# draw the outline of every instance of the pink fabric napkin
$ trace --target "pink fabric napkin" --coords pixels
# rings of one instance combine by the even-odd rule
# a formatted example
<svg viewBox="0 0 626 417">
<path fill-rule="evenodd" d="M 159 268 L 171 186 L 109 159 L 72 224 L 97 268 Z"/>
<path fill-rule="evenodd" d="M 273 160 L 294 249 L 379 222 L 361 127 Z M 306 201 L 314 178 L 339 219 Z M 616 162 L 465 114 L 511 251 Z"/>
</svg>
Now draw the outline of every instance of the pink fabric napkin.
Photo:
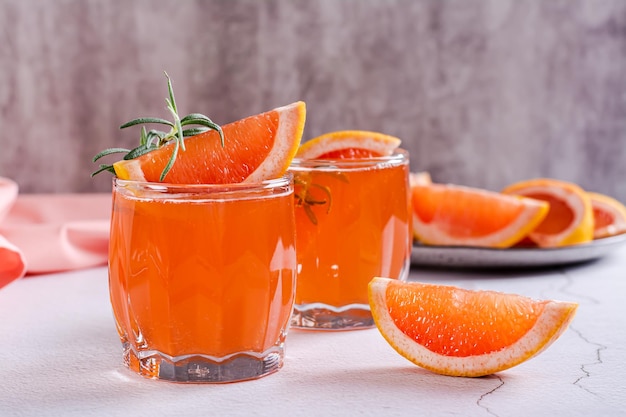
<svg viewBox="0 0 626 417">
<path fill-rule="evenodd" d="M 56 272 L 102 265 L 107 263 L 111 200 L 111 194 L 30 194 L 18 195 L 18 187 L 16 183 L 8 179 L 0 177 L 0 288 L 25 275 Z"/>
</svg>

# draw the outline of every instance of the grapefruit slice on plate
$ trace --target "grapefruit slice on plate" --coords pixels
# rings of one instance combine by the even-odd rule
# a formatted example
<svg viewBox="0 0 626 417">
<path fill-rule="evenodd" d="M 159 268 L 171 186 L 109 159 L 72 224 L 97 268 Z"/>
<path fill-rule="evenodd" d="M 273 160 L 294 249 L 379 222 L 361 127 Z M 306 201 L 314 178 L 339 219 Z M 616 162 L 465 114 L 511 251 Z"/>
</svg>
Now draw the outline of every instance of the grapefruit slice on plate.
<svg viewBox="0 0 626 417">
<path fill-rule="evenodd" d="M 589 242 L 593 239 L 594 220 L 590 197 L 581 187 L 573 183 L 549 178 L 538 178 L 514 183 L 504 189 L 502 193 L 528 197 L 549 202 L 549 211 L 541 223 L 527 236 L 540 247 L 558 247 Z"/>
<path fill-rule="evenodd" d="M 449 184 L 413 184 L 411 202 L 413 213 L 413 229 L 415 238 L 426 245 L 467 246 L 502 248 L 510 247 L 521 240 L 542 221 L 548 211 L 548 204 L 534 199 L 514 197 L 481 189 Z"/>
<path fill-rule="evenodd" d="M 609 196 L 595 192 L 587 192 L 590 198 L 593 211 L 594 223 L 594 228 L 593 237 L 596 239 L 618 235 L 626 232 L 626 207 L 619 201 Z"/>
<path fill-rule="evenodd" d="M 509 294 L 492 291 L 473 291 L 451 286 L 402 281 L 376 277 L 369 283 L 369 302 L 376 325 L 387 342 L 400 354 L 418 366 L 443 375 L 474 377 L 492 374 L 515 366 L 537 355 L 554 342 L 565 330 L 573 318 L 578 307 L 576 303 L 548 300 L 536 300 L 515 294 Z"/>
</svg>

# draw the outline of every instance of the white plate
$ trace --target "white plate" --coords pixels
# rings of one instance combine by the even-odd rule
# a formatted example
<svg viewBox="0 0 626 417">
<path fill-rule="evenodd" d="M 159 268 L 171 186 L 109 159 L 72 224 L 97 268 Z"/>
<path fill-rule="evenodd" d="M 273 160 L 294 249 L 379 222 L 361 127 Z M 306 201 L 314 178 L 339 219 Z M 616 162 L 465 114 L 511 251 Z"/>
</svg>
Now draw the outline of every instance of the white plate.
<svg viewBox="0 0 626 417">
<path fill-rule="evenodd" d="M 621 234 L 613 237 L 598 239 L 586 244 L 575 245 L 559 248 L 515 248 L 499 249 L 468 247 L 436 246 L 428 246 L 417 243 L 413 244 L 411 259 L 412 264 L 418 266 L 429 266 L 459 268 L 508 268 L 531 267 L 544 267 L 579 263 L 593 260 L 604 256 L 626 242 L 626 234 Z"/>
</svg>

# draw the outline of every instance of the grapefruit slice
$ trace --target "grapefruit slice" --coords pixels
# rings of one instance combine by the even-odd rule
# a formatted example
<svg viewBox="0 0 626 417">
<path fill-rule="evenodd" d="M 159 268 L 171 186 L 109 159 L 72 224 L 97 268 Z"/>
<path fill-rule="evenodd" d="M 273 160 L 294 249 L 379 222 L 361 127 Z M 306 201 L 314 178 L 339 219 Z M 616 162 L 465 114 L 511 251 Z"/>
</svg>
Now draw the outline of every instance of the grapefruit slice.
<svg viewBox="0 0 626 417">
<path fill-rule="evenodd" d="M 593 238 L 596 239 L 618 235 L 626 232 L 626 207 L 619 201 L 609 196 L 595 192 L 588 192 L 591 202 L 594 220 L 594 227 Z"/>
<path fill-rule="evenodd" d="M 281 107 L 222 126 L 224 137 L 224 146 L 221 145 L 219 135 L 216 131 L 210 130 L 185 139 L 185 151 L 180 151 L 166 178 L 168 183 L 203 184 L 217 184 L 247 182 L 257 182 L 281 176 L 285 173 L 299 146 L 305 124 L 306 108 L 304 102 L 297 102 Z M 160 176 L 171 157 L 175 144 L 171 143 L 134 159 L 118 161 L 112 165 L 118 178 L 142 181 L 159 182 Z"/>
<path fill-rule="evenodd" d="M 593 211 L 589 195 L 579 186 L 570 182 L 547 178 L 538 178 L 515 183 L 505 188 L 502 193 L 528 197 L 549 202 L 549 210 L 543 221 L 527 236 L 540 247 L 558 247 L 589 242 L 593 239 L 594 225 Z"/>
<path fill-rule="evenodd" d="M 343 131 L 336 131 L 327 133 L 312 139 L 300 145 L 296 157 L 302 159 L 351 159 L 375 157 L 390 155 L 401 144 L 401 140 L 395 137 L 376 132 L 353 130 L 345 130 Z"/>
<path fill-rule="evenodd" d="M 507 248 L 520 241 L 543 220 L 548 211 L 548 204 L 542 201 L 526 198 L 519 198 L 481 189 L 449 184 L 414 184 L 412 188 L 413 230 L 415 238 L 421 242 L 429 245 L 474 246 L 498 248 Z"/>
<path fill-rule="evenodd" d="M 400 354 L 418 366 L 443 375 L 474 377 L 492 374 L 515 366 L 537 355 L 559 338 L 574 317 L 578 304 L 551 300 L 535 300 L 515 294 L 509 294 L 492 291 L 473 291 L 450 286 L 401 281 L 384 278 L 374 278 L 369 285 L 369 301 L 374 320 L 379 330 L 388 343 Z"/>
</svg>

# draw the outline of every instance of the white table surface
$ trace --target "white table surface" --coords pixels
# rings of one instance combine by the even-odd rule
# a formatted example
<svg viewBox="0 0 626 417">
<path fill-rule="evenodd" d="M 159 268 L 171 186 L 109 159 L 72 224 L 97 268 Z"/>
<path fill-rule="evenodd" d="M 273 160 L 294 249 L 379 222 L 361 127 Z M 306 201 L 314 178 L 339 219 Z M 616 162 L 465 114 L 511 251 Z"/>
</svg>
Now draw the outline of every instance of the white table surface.
<svg viewBox="0 0 626 417">
<path fill-rule="evenodd" d="M 122 366 L 120 345 L 109 305 L 106 268 L 101 268 L 24 278 L 0 290 L 0 416 L 221 416 L 392 416 L 396 415 L 497 416 L 626 416 L 626 244 L 604 258 L 588 264 L 540 271 L 488 272 L 457 272 L 413 269 L 409 279 L 452 284 L 468 288 L 513 292 L 533 297 L 576 301 L 581 305 L 571 326 L 555 343 L 537 357 L 508 370 L 483 378 L 461 378 L 436 375 L 413 365 L 394 351 L 384 340 L 377 329 L 328 333 L 291 330 L 287 339 L 285 365 L 278 373 L 257 380 L 223 385 L 189 385 L 150 380 L 135 375 Z"/>
</svg>

